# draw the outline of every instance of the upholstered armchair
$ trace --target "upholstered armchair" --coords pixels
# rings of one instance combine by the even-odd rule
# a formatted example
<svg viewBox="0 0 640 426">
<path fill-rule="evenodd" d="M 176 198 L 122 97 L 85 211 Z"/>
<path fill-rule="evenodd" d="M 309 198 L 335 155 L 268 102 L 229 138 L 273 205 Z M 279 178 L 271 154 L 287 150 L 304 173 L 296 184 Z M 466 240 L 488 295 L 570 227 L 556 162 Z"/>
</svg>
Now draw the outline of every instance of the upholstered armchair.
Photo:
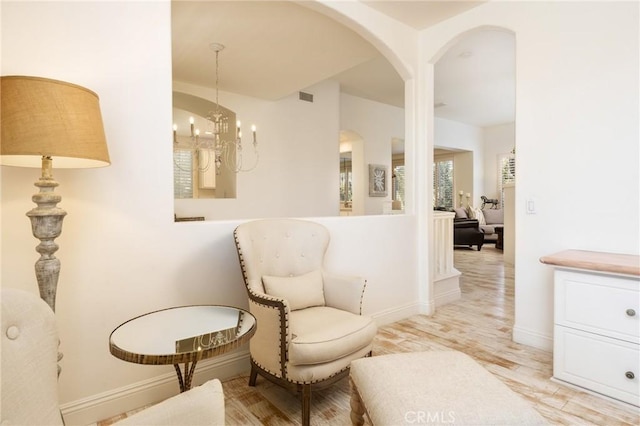
<svg viewBox="0 0 640 426">
<path fill-rule="evenodd" d="M 2 328 L 1 361 L 1 390 L 0 423 L 16 425 L 64 425 L 59 408 L 57 358 L 59 340 L 53 311 L 42 299 L 30 293 L 17 289 L 3 288 L 1 294 L 1 324 Z M 119 425 L 223 425 L 225 420 L 224 397 L 220 382 L 216 379 L 143 410 L 117 423 Z"/>
<path fill-rule="evenodd" d="M 363 278 L 333 275 L 324 270 L 323 263 L 330 238 L 328 230 L 320 224 L 309 221 L 290 219 L 268 219 L 244 223 L 235 229 L 235 240 L 249 301 L 250 312 L 257 318 L 257 330 L 250 342 L 251 363 L 250 386 L 255 386 L 258 374 L 275 383 L 302 394 L 302 424 L 309 425 L 312 390 L 326 387 L 347 376 L 351 361 L 371 354 L 372 342 L 377 331 L 376 323 L 369 317 L 362 315 L 362 302 L 366 282 Z"/>
</svg>

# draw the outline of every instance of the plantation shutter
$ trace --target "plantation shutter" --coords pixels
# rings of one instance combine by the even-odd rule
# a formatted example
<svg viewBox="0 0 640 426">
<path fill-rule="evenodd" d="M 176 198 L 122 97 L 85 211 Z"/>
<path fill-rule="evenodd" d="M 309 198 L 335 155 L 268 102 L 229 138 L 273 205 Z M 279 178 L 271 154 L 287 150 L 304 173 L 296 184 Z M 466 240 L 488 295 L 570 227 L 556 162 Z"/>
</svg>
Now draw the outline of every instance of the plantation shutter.
<svg viewBox="0 0 640 426">
<path fill-rule="evenodd" d="M 191 150 L 177 149 L 174 152 L 174 198 L 178 199 L 187 198 L 193 198 L 193 156 Z"/>
</svg>

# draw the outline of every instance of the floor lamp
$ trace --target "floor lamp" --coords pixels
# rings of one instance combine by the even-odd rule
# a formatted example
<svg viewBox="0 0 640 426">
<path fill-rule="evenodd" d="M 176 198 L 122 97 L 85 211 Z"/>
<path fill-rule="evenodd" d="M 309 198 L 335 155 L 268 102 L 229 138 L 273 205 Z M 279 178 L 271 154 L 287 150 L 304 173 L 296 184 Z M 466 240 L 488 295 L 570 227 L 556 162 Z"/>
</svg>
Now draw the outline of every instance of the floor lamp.
<svg viewBox="0 0 640 426">
<path fill-rule="evenodd" d="M 41 297 L 55 312 L 55 299 L 61 262 L 53 255 L 59 249 L 54 240 L 60 235 L 65 211 L 56 205 L 62 198 L 53 192 L 58 185 L 51 174 L 54 159 L 56 168 L 83 168 L 108 166 L 110 162 L 97 94 L 87 89 L 70 83 L 43 78 L 20 76 L 2 76 L 0 80 L 1 116 L 0 165 L 26 167 L 41 167 L 41 177 L 34 185 L 40 189 L 31 199 L 38 205 L 27 213 L 31 221 L 33 235 L 41 241 L 35 250 L 41 254 L 34 267 Z"/>
</svg>

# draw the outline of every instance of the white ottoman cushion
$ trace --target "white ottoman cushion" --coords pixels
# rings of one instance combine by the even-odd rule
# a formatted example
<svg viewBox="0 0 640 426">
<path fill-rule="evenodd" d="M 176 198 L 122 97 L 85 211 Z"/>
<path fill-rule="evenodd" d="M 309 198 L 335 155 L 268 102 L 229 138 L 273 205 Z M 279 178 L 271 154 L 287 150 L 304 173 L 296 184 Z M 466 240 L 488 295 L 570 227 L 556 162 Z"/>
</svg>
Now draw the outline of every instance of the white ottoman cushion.
<svg viewBox="0 0 640 426">
<path fill-rule="evenodd" d="M 362 401 L 371 421 L 375 425 L 426 424 L 479 425 L 527 425 L 548 423 L 531 405 L 467 355 L 456 351 L 423 352 L 395 354 L 355 360 L 351 364 L 350 376 Z"/>
</svg>

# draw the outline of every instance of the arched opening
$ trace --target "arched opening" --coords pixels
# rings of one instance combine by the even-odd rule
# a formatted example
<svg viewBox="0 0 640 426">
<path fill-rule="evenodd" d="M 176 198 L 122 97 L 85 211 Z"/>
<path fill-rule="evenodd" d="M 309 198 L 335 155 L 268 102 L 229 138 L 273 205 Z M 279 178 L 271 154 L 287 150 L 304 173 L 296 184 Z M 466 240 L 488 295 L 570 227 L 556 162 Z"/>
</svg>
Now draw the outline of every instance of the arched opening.
<svg viewBox="0 0 640 426">
<path fill-rule="evenodd" d="M 495 27 L 480 27 L 460 34 L 442 47 L 429 64 L 433 64 L 433 135 L 429 145 L 433 152 L 433 184 L 432 203 L 434 209 L 455 211 L 456 220 L 472 219 L 478 222 L 474 235 L 454 241 L 457 250 L 474 250 L 469 254 L 479 258 L 492 252 L 509 267 L 515 265 L 515 171 L 513 167 L 515 163 L 515 35 L 511 31 Z M 485 200 L 497 200 L 496 206 Z"/>
<path fill-rule="evenodd" d="M 406 70 L 396 71 L 398 61 L 386 46 L 365 29 L 327 6 L 318 4 L 313 7 L 292 2 L 173 2 L 172 7 L 173 77 L 174 91 L 213 100 L 214 72 L 213 56 L 208 47 L 212 41 L 226 46 L 220 55 L 219 83 L 221 103 L 234 111 L 243 122 L 249 119 L 257 125 L 260 150 L 260 164 L 250 172 L 237 175 L 234 200 L 206 199 L 175 203 L 176 214 L 186 216 L 204 216 L 206 220 L 288 216 L 303 217 L 339 216 L 340 197 L 335 188 L 339 186 L 340 168 L 337 139 L 341 129 L 352 129 L 361 135 L 364 162 L 385 165 L 389 170 L 393 161 L 388 142 L 394 138 L 405 138 L 404 97 L 404 82 L 401 76 Z M 380 79 L 393 79 L 401 96 L 400 102 L 377 99 L 362 87 L 380 87 Z M 360 214 L 383 214 L 381 199 L 369 200 L 367 195 L 361 204 Z M 288 201 L 273 203 L 273 199 Z"/>
</svg>

